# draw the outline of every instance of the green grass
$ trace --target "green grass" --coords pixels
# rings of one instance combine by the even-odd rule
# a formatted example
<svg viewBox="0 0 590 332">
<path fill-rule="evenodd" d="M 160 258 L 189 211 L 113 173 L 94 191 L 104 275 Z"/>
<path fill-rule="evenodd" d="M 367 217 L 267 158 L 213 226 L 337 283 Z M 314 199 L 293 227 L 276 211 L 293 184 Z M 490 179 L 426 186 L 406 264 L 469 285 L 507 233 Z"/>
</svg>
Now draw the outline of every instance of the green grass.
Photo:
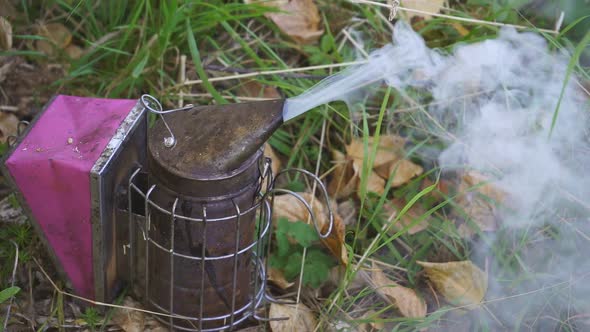
<svg viewBox="0 0 590 332">
<path fill-rule="evenodd" d="M 188 55 L 188 79 L 201 79 L 203 84 L 192 87 L 193 91 L 211 95 L 203 98 L 185 98 L 185 102 L 199 104 L 236 102 L 245 81 L 210 82 L 209 78 L 217 74 L 207 69 L 207 65 L 222 63 L 234 68 L 258 70 L 281 69 L 355 60 L 355 49 L 349 45 L 339 50 L 338 20 L 333 17 L 337 6 L 338 17 L 357 17 L 366 21 L 356 29 L 365 34 L 369 50 L 390 42 L 390 30 L 378 14 L 379 8 L 351 4 L 342 0 L 318 0 L 324 19 L 324 35 L 317 45 L 300 46 L 288 39 L 263 15 L 269 8 L 245 5 L 239 1 L 205 1 L 105 0 L 100 2 L 75 0 L 23 1 L 19 9 L 24 13 L 15 37 L 16 42 L 33 39 L 34 32 L 26 27 L 47 12 L 47 22 L 60 21 L 73 32 L 74 42 L 91 50 L 80 59 L 71 62 L 65 77 L 53 86 L 67 93 L 115 98 L 136 98 L 143 93 L 154 94 L 169 107 L 177 102 L 177 78 L 179 55 Z M 473 330 L 493 330 L 493 312 L 502 302 L 494 303 L 458 318 L 457 309 L 443 305 L 423 319 L 403 319 L 393 309 L 374 301 L 370 303 L 380 316 L 361 317 L 342 314 L 359 309 L 358 305 L 374 296 L 374 290 L 364 289 L 356 293 L 348 293 L 347 288 L 358 275 L 353 266 L 362 264 L 356 256 L 375 259 L 408 271 L 396 277 L 400 283 L 414 288 L 432 304 L 433 300 L 417 261 L 440 261 L 473 259 L 482 267 L 488 258 L 474 251 L 476 244 L 461 238 L 455 225 L 448 217 L 449 207 L 456 207 L 455 197 L 451 194 L 438 204 L 428 205 L 428 196 L 436 190 L 435 185 L 419 190 L 419 180 L 379 197 L 367 191 L 368 171 L 361 175 L 358 223 L 349 230 L 352 235 L 347 244 L 352 263 L 348 267 L 343 281 L 317 309 L 321 311 L 321 325 L 344 319 L 354 326 L 370 322 L 386 322 L 397 331 L 448 328 L 455 321 L 469 321 Z M 344 150 L 344 146 L 355 135 L 363 137 L 365 145 L 364 169 L 370 170 L 377 150 L 369 148 L 367 137 L 377 137 L 387 132 L 387 110 L 393 107 L 408 107 L 400 92 L 386 89 L 366 102 L 361 120 L 355 121 L 342 102 L 323 106 L 279 130 L 270 141 L 286 162 L 285 167 L 298 167 L 314 170 L 319 152 L 319 136 L 324 120 L 329 129 L 320 164 L 322 173 L 331 168 L 329 149 Z M 526 229 L 515 233 L 502 229 L 492 236 L 481 233 L 479 239 L 494 255 L 492 265 L 505 272 L 500 275 L 501 286 L 514 287 L 535 281 L 523 257 L 539 249 L 536 243 L 549 237 L 563 237 L 564 230 Z M 469 32 L 464 37 L 445 19 L 435 18 L 415 25 L 430 46 L 448 50 L 459 43 L 472 43 L 496 36 L 498 27 L 462 24 Z M 527 25 L 531 23 L 551 26 L 547 17 L 524 17 L 503 1 L 471 1 L 453 1 L 453 15 Z M 397 215 L 398 220 L 414 205 L 425 205 L 427 213 L 413 221 L 417 223 L 428 216 L 432 220 L 427 231 L 410 236 L 406 229 L 392 233 L 383 228 L 385 221 L 382 215 L 383 204 L 394 195 L 407 197 L 407 206 Z M 570 23 L 559 36 L 547 36 L 555 49 L 575 49 L 567 77 L 573 73 L 589 79 L 590 75 L 580 60 L 588 46 L 588 36 L 571 41 L 567 36 L 577 36 L 590 19 L 586 16 Z M 424 110 L 419 108 L 416 113 L 400 116 L 390 130 L 403 133 L 411 139 L 414 146 L 440 148 L 441 142 L 432 138 L 433 126 L 420 115 Z M 271 75 L 254 79 L 262 84 L 277 87 L 286 97 L 297 95 L 314 84 L 315 80 Z M 564 331 L 571 328 L 569 317 L 563 317 L 563 310 L 549 306 L 542 312 L 530 312 L 524 300 L 521 313 L 514 313 L 521 318 L 515 329 L 525 328 L 540 317 L 550 316 L 562 322 Z M 31 232 L 25 225 L 0 229 L 0 239 L 15 238 L 18 244 L 26 248 Z M 541 301 L 549 297 L 566 298 L 558 303 L 568 305 L 567 288 L 559 287 L 538 294 L 534 299 Z M 40 62 L 48 61 L 37 52 L 25 49 L 12 52 Z M 53 312 L 63 322 L 63 298 L 59 297 Z M 84 315 L 92 329 L 99 316 L 88 310 Z M 439 180 L 440 170 L 435 168 L 423 176 L 435 181 Z M 291 178 L 291 186 L 311 185 L 300 178 Z M 0 257 L 10 258 L 10 253 L 0 243 Z M 310 74 L 329 75 L 330 71 L 318 70 Z M 549 236 L 543 232 L 557 231 Z"/>
</svg>

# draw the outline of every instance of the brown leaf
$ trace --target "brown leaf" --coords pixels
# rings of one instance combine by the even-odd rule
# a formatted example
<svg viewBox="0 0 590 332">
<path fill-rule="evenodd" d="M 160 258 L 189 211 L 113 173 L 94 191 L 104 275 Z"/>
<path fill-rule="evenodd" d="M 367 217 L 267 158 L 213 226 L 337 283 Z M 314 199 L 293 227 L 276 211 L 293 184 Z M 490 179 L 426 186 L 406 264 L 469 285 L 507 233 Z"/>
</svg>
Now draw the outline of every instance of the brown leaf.
<svg viewBox="0 0 590 332">
<path fill-rule="evenodd" d="M 267 141 L 264 146 L 264 156 L 270 158 L 272 162 L 271 167 L 273 174 L 273 176 L 276 176 L 281 168 L 281 161 L 276 153 L 270 144 Z"/>
<path fill-rule="evenodd" d="M 440 263 L 434 263 L 417 261 L 417 263 L 423 267 L 427 276 L 432 282 L 439 293 L 444 296 L 447 301 L 452 304 L 458 306 L 477 305 L 481 303 L 485 296 L 487 291 L 487 274 L 470 261 L 463 261 Z"/>
<path fill-rule="evenodd" d="M 288 320 L 271 320 L 270 323 L 271 331 L 278 332 L 313 332 L 318 324 L 314 314 L 307 306 L 302 303 L 295 305 L 286 305 L 274 303 L 271 303 L 269 311 L 269 318 L 283 318 L 288 317 Z"/>
<path fill-rule="evenodd" d="M 392 174 L 394 178 L 392 181 L 391 187 L 394 188 L 401 186 L 409 182 L 413 178 L 422 174 L 424 169 L 420 166 L 406 159 L 403 159 L 398 162 L 394 162 L 387 165 L 384 165 L 376 169 L 376 171 L 379 175 L 385 179 L 389 179 Z"/>
<path fill-rule="evenodd" d="M 68 46 L 65 49 L 66 54 L 72 59 L 78 59 L 82 56 L 84 52 L 79 46 L 73 44 Z"/>
<path fill-rule="evenodd" d="M 446 0 L 402 0 L 402 6 L 406 8 L 425 12 L 432 13 L 437 13 L 445 7 Z M 426 20 L 433 18 L 431 15 L 407 11 L 403 11 L 401 15 L 410 22 L 413 17 L 422 17 Z"/>
<path fill-rule="evenodd" d="M 19 122 L 18 118 L 12 113 L 0 112 L 0 142 L 5 143 L 9 136 L 16 135 Z"/>
<path fill-rule="evenodd" d="M 276 222 L 279 218 L 284 217 L 293 222 L 298 221 L 308 222 L 309 212 L 302 202 L 292 195 L 285 194 L 287 195 L 277 195 L 274 200 L 273 215 L 273 221 L 277 224 Z M 311 193 L 297 193 L 311 206 L 320 230 L 328 223 L 328 219 L 322 203 L 318 198 L 314 198 Z"/>
<path fill-rule="evenodd" d="M 385 187 L 386 181 L 382 178 L 374 171 L 370 171 L 369 175 L 366 182 L 367 190 L 369 192 L 373 192 L 381 195 L 385 193 Z M 362 172 L 363 166 L 363 161 L 358 159 L 353 159 L 353 168 L 355 176 L 360 180 L 357 183 L 357 192 L 360 193 L 362 184 L 361 179 Z"/>
<path fill-rule="evenodd" d="M 291 221 L 300 221 L 307 222 L 310 214 L 304 204 L 295 197 L 291 195 L 280 195 L 275 197 L 273 212 L 273 220 L 276 226 L 279 218 L 284 217 Z M 343 264 L 347 264 L 348 258 L 346 248 L 344 245 L 345 237 L 345 227 L 341 217 L 338 215 L 336 207 L 332 207 L 332 211 L 334 220 L 332 230 L 326 239 L 321 239 L 321 241 L 335 257 Z M 328 231 L 329 225 L 328 212 L 326 208 L 318 198 L 314 198 L 310 193 L 298 193 L 311 206 L 320 230 L 324 234 Z"/>
<path fill-rule="evenodd" d="M 12 27 L 9 21 L 3 17 L 0 17 L 0 50 L 8 50 L 12 48 Z"/>
<path fill-rule="evenodd" d="M 288 282 L 285 277 L 281 270 L 280 270 L 270 267 L 268 270 L 268 280 L 270 281 L 278 287 L 283 290 L 284 290 L 294 285 L 294 282 Z"/>
<path fill-rule="evenodd" d="M 425 317 L 427 310 L 426 303 L 418 296 L 414 290 L 400 285 L 388 278 L 383 271 L 374 264 L 371 275 L 371 282 L 375 288 L 377 293 L 387 301 L 398 309 L 403 316 L 413 318 Z"/>
<path fill-rule="evenodd" d="M 384 135 L 379 138 L 377 149 L 373 163 L 373 168 L 377 168 L 384 165 L 400 160 L 405 142 L 404 138 L 394 135 Z M 346 150 L 348 157 L 362 161 L 363 161 L 365 153 L 364 143 L 362 139 L 354 139 L 350 144 L 346 146 Z M 366 153 L 370 155 L 373 153 L 375 138 L 370 136 L 367 140 L 368 142 L 368 149 Z"/>
<path fill-rule="evenodd" d="M 288 35 L 297 42 L 301 44 L 309 44 L 318 40 L 323 33 L 320 24 L 320 16 L 319 11 L 313 0 L 287 0 L 261 1 L 245 0 L 245 3 L 253 3 L 268 6 L 276 7 L 283 12 L 273 13 L 267 13 L 266 16 L 270 18 L 279 28 L 283 32 Z"/>
<path fill-rule="evenodd" d="M 413 223 L 427 212 L 420 204 L 419 202 L 416 202 L 408 211 L 396 221 L 392 225 L 389 229 L 388 233 L 392 235 L 400 231 Z M 407 204 L 403 199 L 395 198 L 390 203 L 383 206 L 384 213 L 386 213 L 388 222 L 393 222 L 399 213 Z M 427 228 L 430 221 L 430 217 L 427 217 L 407 229 L 407 233 L 412 235 L 421 231 Z"/>
<path fill-rule="evenodd" d="M 502 204 L 505 200 L 506 194 L 489 182 L 488 178 L 482 174 L 472 171 L 466 173 L 462 176 L 459 188 L 460 194 L 457 199 L 457 204 L 470 219 L 479 227 L 481 231 L 495 231 L 497 227 L 498 212 L 495 204 Z M 463 232 L 465 236 L 474 232 L 474 230 L 468 231 L 471 226 L 466 222 Z"/>
<path fill-rule="evenodd" d="M 333 255 L 335 257 L 345 266 L 348 262 L 348 254 L 345 245 L 345 226 L 342 219 L 334 210 L 334 218 L 332 230 L 329 235 L 326 239 L 321 239 L 323 243 Z M 328 231 L 329 223 L 326 223 L 321 230 L 322 234 L 324 234 Z"/>
<path fill-rule="evenodd" d="M 451 192 L 450 187 L 451 185 L 448 180 L 443 179 L 439 179 L 433 191 L 431 191 L 429 195 L 434 198 L 438 202 L 445 200 L 449 196 Z M 423 190 L 431 186 L 436 184 L 434 182 L 428 178 L 424 178 L 421 185 L 420 189 Z"/>
<path fill-rule="evenodd" d="M 126 332 L 135 332 L 144 331 L 145 327 L 145 315 L 144 313 L 133 309 L 141 308 L 141 305 L 129 297 L 126 297 L 124 300 L 122 305 L 131 309 L 125 309 L 117 308 L 114 312 L 112 318 L 112 322 L 117 325 Z"/>
<path fill-rule="evenodd" d="M 333 174 L 328 186 L 328 191 L 331 196 L 338 199 L 350 196 L 356 189 L 358 180 L 353 169 L 352 160 L 346 158 L 344 154 L 336 150 L 332 150 L 332 155 L 333 161 L 336 165 L 333 171 Z"/>
<path fill-rule="evenodd" d="M 68 29 L 63 24 L 59 23 L 51 23 L 46 25 L 41 25 L 38 29 L 38 35 L 47 38 L 44 40 L 37 40 L 35 45 L 37 50 L 46 54 L 49 56 L 52 56 L 56 54 L 56 48 L 63 50 L 70 44 L 72 39 L 72 35 Z"/>
<path fill-rule="evenodd" d="M 242 95 L 249 97 L 276 98 L 277 99 L 282 98 L 276 87 L 264 85 L 254 80 L 250 80 L 240 85 L 239 90 Z"/>
</svg>

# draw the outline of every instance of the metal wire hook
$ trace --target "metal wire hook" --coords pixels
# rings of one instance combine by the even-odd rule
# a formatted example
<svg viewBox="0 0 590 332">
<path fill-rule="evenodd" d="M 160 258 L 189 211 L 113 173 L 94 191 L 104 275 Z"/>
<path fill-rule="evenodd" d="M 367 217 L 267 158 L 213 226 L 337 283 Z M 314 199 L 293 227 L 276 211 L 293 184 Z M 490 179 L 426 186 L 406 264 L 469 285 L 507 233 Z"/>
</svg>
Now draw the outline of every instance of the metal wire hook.
<svg viewBox="0 0 590 332">
<path fill-rule="evenodd" d="M 170 135 L 164 139 L 164 143 L 165 147 L 170 148 L 174 147 L 176 143 L 176 139 L 169 125 L 165 120 L 163 115 L 179 111 L 186 111 L 192 109 L 194 106 L 191 104 L 185 106 L 181 108 L 167 110 L 163 110 L 162 106 L 158 99 L 148 94 L 143 94 L 140 99 L 145 108 L 150 112 L 159 115 Z"/>
<path fill-rule="evenodd" d="M 328 211 L 328 228 L 326 232 L 322 234 L 320 227 L 317 222 L 317 220 L 310 204 L 302 197 L 296 193 L 289 190 L 276 188 L 271 190 L 273 193 L 280 192 L 291 195 L 298 199 L 302 204 L 304 204 L 310 215 L 315 228 L 320 238 L 324 239 L 328 237 L 331 233 L 333 228 L 334 221 L 334 217 L 332 209 L 330 203 L 329 196 L 326 188 L 322 181 L 314 174 L 304 169 L 294 168 L 290 168 L 282 171 L 278 173 L 274 180 L 275 182 L 282 175 L 289 172 L 293 172 L 300 173 L 307 176 L 315 181 L 319 187 L 320 190 L 323 194 L 325 201 L 326 207 Z M 274 182 L 273 185 L 274 188 Z"/>
</svg>

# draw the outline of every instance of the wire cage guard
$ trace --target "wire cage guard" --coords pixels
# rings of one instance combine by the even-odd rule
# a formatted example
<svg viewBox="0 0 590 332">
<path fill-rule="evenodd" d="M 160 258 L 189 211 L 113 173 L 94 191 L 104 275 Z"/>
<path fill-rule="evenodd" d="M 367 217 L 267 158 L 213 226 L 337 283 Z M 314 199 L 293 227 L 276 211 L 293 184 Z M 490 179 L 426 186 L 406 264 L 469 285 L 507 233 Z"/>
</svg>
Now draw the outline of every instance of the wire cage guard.
<svg viewBox="0 0 590 332">
<path fill-rule="evenodd" d="M 332 211 L 328 210 L 330 223 L 326 233 L 321 233 L 310 205 L 299 194 L 283 189 L 275 189 L 270 159 L 265 158 L 259 178 L 257 196 L 252 206 L 243 210 L 233 201 L 234 210 L 232 214 L 223 217 L 207 218 L 207 204 L 201 205 L 203 218 L 195 218 L 178 213 L 180 200 L 176 198 L 171 209 L 165 209 L 151 198 L 159 189 L 155 184 L 144 190 L 135 182 L 142 171 L 139 167 L 135 170 L 129 180 L 128 189 L 128 202 L 129 242 L 126 246 L 130 265 L 132 287 L 145 304 L 163 314 L 155 317 L 160 321 L 178 330 L 191 331 L 216 331 L 232 329 L 251 318 L 264 321 L 269 319 L 257 315 L 267 302 L 276 302 L 267 291 L 267 259 L 270 248 L 270 238 L 272 226 L 272 202 L 275 194 L 280 193 L 293 195 L 304 204 L 320 236 L 324 238 L 330 234 L 333 222 Z M 233 252 L 221 255 L 209 255 L 207 246 L 200 246 L 198 255 L 183 254 L 176 246 L 179 232 L 186 223 L 201 224 L 201 243 L 210 244 L 207 240 L 209 229 L 215 228 L 220 221 L 233 226 L 233 230 L 223 229 L 233 236 L 232 242 Z M 194 269 L 189 278 L 198 283 L 195 288 L 188 290 L 194 297 L 181 299 L 189 302 L 192 309 L 179 313 L 178 282 L 184 282 L 177 274 L 179 264 L 187 264 Z M 155 294 L 154 270 L 169 270 L 163 275 L 170 276 L 166 294 Z M 241 237 L 243 221 L 255 214 L 256 226 L 256 233 L 252 239 L 245 244 Z M 166 216 L 169 228 L 168 237 L 165 242 L 155 228 L 154 216 L 157 212 Z M 297 172 L 313 179 L 317 183 L 325 199 L 329 198 L 322 182 L 313 174 L 304 170 L 290 169 L 282 172 L 276 177 L 291 172 Z M 229 285 L 211 290 L 212 278 L 230 280 Z M 144 219 L 132 212 L 139 210 L 133 203 L 138 201 L 135 195 L 141 196 Z M 155 266 L 152 257 L 166 255 L 168 264 Z M 247 274 L 247 296 L 238 303 L 244 292 L 244 283 L 239 283 L 240 278 L 244 279 Z M 228 275 L 221 277 L 213 271 L 229 267 Z M 245 258 L 250 262 L 244 267 L 239 265 Z M 206 309 L 211 307 L 222 308 L 224 312 Z"/>
</svg>

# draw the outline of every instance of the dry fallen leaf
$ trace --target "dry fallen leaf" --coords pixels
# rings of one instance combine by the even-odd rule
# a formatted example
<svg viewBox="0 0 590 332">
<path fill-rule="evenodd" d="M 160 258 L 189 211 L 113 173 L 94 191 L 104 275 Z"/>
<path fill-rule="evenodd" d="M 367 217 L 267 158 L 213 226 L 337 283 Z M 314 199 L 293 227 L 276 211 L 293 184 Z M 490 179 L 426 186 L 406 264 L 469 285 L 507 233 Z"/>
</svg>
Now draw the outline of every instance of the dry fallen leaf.
<svg viewBox="0 0 590 332">
<path fill-rule="evenodd" d="M 270 281 L 278 287 L 283 290 L 284 290 L 294 285 L 294 282 L 288 282 L 285 277 L 282 271 L 271 267 L 269 267 L 268 272 L 268 281 Z"/>
<path fill-rule="evenodd" d="M 70 58 L 75 60 L 80 58 L 83 55 L 84 51 L 79 46 L 75 45 L 70 45 L 65 48 L 66 55 L 67 54 Z"/>
<path fill-rule="evenodd" d="M 303 203 L 293 195 L 287 195 L 277 195 L 274 200 L 273 215 L 273 221 L 276 225 L 279 218 L 284 217 L 291 221 L 300 221 L 307 222 L 309 217 L 309 212 Z M 328 222 L 328 217 L 324 211 L 324 207 L 321 201 L 310 193 L 298 193 L 311 207 L 319 227 L 317 228 L 322 229 Z"/>
<path fill-rule="evenodd" d="M 145 327 L 145 314 L 142 312 L 130 309 L 126 309 L 116 308 L 112 316 L 112 322 L 117 325 L 126 332 L 135 332 L 144 331 Z M 129 297 L 126 297 L 123 302 L 123 306 L 137 309 L 141 307 L 141 305 Z"/>
<path fill-rule="evenodd" d="M 291 195 L 279 195 L 275 197 L 273 211 L 273 221 L 276 226 L 279 218 L 284 217 L 291 221 L 302 221 L 307 222 L 310 214 L 304 204 L 295 197 Z M 334 217 L 332 231 L 326 239 L 321 239 L 321 241 L 338 260 L 343 264 L 347 264 L 348 258 L 346 248 L 344 245 L 345 237 L 345 227 L 341 217 L 337 213 L 336 207 L 332 207 L 333 216 Z M 310 193 L 298 193 L 311 207 L 314 214 L 320 230 L 324 234 L 328 231 L 329 225 L 328 212 L 324 205 L 318 198 L 314 198 Z"/>
<path fill-rule="evenodd" d="M 405 142 L 404 138 L 394 135 L 383 135 L 379 137 L 378 145 L 372 167 L 376 168 L 400 160 L 403 153 L 403 149 Z M 357 159 L 361 161 L 364 159 L 365 151 L 364 143 L 362 138 L 354 139 L 350 144 L 346 146 L 346 150 L 347 154 L 350 158 Z M 367 153 L 372 154 L 374 149 L 375 137 L 367 137 L 368 145 Z"/>
<path fill-rule="evenodd" d="M 281 96 L 276 87 L 264 85 L 254 80 L 250 80 L 240 85 L 239 90 L 240 94 L 247 97 L 272 98 L 280 99 Z"/>
<path fill-rule="evenodd" d="M 288 317 L 288 320 L 279 320 L 275 321 L 271 320 L 269 323 L 272 331 L 277 332 L 311 332 L 315 330 L 317 323 L 314 313 L 304 304 L 300 303 L 297 305 L 286 305 L 274 303 L 271 303 L 269 311 L 269 318 L 283 318 Z"/>
<path fill-rule="evenodd" d="M 320 23 L 321 23 L 319 11 L 313 0 L 286 0 L 264 1 L 245 0 L 245 3 L 257 4 L 261 5 L 270 6 L 278 8 L 281 12 L 267 13 L 266 16 L 272 20 L 280 29 L 283 32 L 288 35 L 297 42 L 301 44 L 308 44 L 317 41 L 323 33 Z"/>
<path fill-rule="evenodd" d="M 342 264 L 346 265 L 348 262 L 348 254 L 345 245 L 345 226 L 341 217 L 336 213 L 334 213 L 333 227 L 330 234 L 326 239 L 322 239 L 322 243 L 326 246 L 333 256 L 337 258 Z M 329 225 L 330 224 L 326 223 L 321 230 L 322 234 L 326 234 L 328 230 Z"/>
<path fill-rule="evenodd" d="M 402 0 L 402 6 L 409 9 L 420 11 L 428 13 L 437 13 L 445 7 L 446 0 Z M 400 11 L 402 16 L 409 21 L 411 21 L 413 17 L 422 17 L 426 20 L 433 18 L 431 15 L 413 12 L 407 11 Z"/>
<path fill-rule="evenodd" d="M 12 27 L 9 21 L 4 18 L 5 17 L 0 17 L 0 50 L 8 50 L 12 48 Z"/>
<path fill-rule="evenodd" d="M 426 275 L 434 285 L 435 289 L 450 303 L 457 306 L 479 305 L 485 297 L 487 290 L 487 274 L 470 261 L 463 261 L 440 263 L 434 263 L 417 261 L 417 263 L 424 268 Z"/>
<path fill-rule="evenodd" d="M 0 112 L 0 142 L 5 143 L 9 136 L 16 135 L 19 122 L 18 118 L 14 114 L 10 113 Z"/>
<path fill-rule="evenodd" d="M 500 204 L 504 202 L 506 194 L 489 182 L 488 178 L 482 174 L 472 171 L 466 173 L 462 176 L 459 190 L 460 194 L 457 199 L 457 204 L 466 215 L 479 227 L 481 231 L 495 231 L 497 228 L 498 212 L 495 204 Z M 465 236 L 473 235 L 474 231 L 467 222 L 463 228 L 463 232 Z"/>
<path fill-rule="evenodd" d="M 388 233 L 392 235 L 400 231 L 410 225 L 416 223 L 412 226 L 408 228 L 407 233 L 412 235 L 421 231 L 427 228 L 430 221 L 430 217 L 427 217 L 417 223 L 415 221 L 428 212 L 421 206 L 420 202 L 416 202 L 412 207 L 389 228 Z M 390 204 L 384 204 L 383 210 L 387 217 L 387 221 L 390 223 L 394 221 L 399 212 L 408 204 L 403 199 L 396 198 L 391 201 Z"/>
<path fill-rule="evenodd" d="M 386 181 L 382 178 L 374 171 L 370 171 L 366 183 L 366 188 L 368 192 L 373 192 L 382 195 L 385 193 L 385 187 Z M 361 193 L 361 186 L 364 184 L 360 181 L 362 173 L 363 167 L 363 161 L 358 159 L 353 159 L 353 168 L 355 176 L 360 179 L 357 183 L 357 192 Z"/>
<path fill-rule="evenodd" d="M 403 316 L 413 318 L 425 317 L 427 310 L 426 302 L 418 296 L 414 290 L 404 287 L 389 279 L 382 270 L 377 267 L 374 263 L 371 274 L 371 282 L 375 288 L 377 293 L 387 301 L 398 309 Z"/>
<path fill-rule="evenodd" d="M 338 199 L 350 196 L 356 189 L 358 180 L 355 176 L 351 160 L 346 158 L 344 154 L 336 150 L 332 150 L 332 156 L 335 166 L 331 180 L 328 186 L 328 191 L 331 196 Z"/>
<path fill-rule="evenodd" d="M 68 29 L 63 24 L 59 23 L 52 23 L 45 25 L 41 25 L 38 29 L 38 35 L 47 38 L 43 40 L 37 40 L 35 45 L 37 50 L 48 55 L 48 56 L 52 56 L 56 54 L 56 48 L 58 49 L 65 50 L 67 46 L 71 43 L 72 39 L 72 35 Z"/>
<path fill-rule="evenodd" d="M 413 178 L 422 174 L 424 169 L 420 166 L 406 159 L 403 159 L 398 162 L 396 162 L 376 168 L 376 172 L 383 178 L 388 179 L 392 174 L 394 178 L 393 178 L 392 182 L 391 187 L 395 188 L 407 183 Z"/>
<path fill-rule="evenodd" d="M 271 145 L 267 142 L 264 146 L 264 156 L 270 158 L 272 162 L 271 167 L 273 175 L 274 176 L 276 176 L 281 168 L 281 162 L 279 158 L 274 150 Z"/>
</svg>

